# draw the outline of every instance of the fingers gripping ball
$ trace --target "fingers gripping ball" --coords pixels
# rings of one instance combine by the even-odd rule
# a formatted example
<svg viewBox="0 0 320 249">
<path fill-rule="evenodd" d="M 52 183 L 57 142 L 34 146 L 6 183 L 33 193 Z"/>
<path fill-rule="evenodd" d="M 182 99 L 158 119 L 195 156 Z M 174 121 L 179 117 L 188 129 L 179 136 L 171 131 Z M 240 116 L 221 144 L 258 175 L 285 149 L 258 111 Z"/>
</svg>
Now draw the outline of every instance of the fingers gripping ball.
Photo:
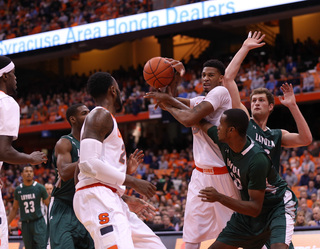
<svg viewBox="0 0 320 249">
<path fill-rule="evenodd" d="M 144 67 L 143 74 L 145 81 L 151 86 L 155 88 L 161 88 L 166 86 L 170 84 L 172 81 L 174 77 L 174 70 L 172 66 L 165 58 L 161 57 L 154 57 L 147 62 Z"/>
</svg>

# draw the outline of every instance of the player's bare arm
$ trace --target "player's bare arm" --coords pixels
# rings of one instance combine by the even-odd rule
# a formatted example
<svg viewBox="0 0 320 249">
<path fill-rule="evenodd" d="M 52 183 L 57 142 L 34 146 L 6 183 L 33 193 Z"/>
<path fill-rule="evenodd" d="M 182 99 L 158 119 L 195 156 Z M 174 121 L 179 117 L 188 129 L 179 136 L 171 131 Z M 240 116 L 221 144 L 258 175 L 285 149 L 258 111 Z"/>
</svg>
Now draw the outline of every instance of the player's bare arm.
<svg viewBox="0 0 320 249">
<path fill-rule="evenodd" d="M 14 200 L 12 208 L 9 215 L 7 219 L 8 223 L 8 227 L 14 218 L 15 218 L 19 208 L 19 202 L 16 200 Z"/>
<path fill-rule="evenodd" d="M 225 195 L 218 192 L 215 188 L 211 187 L 207 187 L 204 189 L 200 190 L 198 197 L 200 197 L 202 202 L 219 202 L 223 205 L 239 213 L 250 216 L 255 217 L 256 217 L 260 214 L 264 200 L 265 190 L 248 190 L 249 196 L 250 196 L 250 200 L 249 201 L 237 200 Z"/>
<path fill-rule="evenodd" d="M 30 163 L 31 165 L 35 165 L 48 162 L 47 161 L 47 157 L 45 153 L 38 151 L 36 151 L 30 154 L 27 154 L 19 152 L 12 147 L 12 145 L 13 137 L 0 135 L 0 161 L 2 161 L 13 164 L 21 164 Z"/>
<path fill-rule="evenodd" d="M 196 125 L 195 126 L 199 128 L 204 132 L 207 134 L 208 130 L 212 127 L 214 126 L 211 124 L 211 123 L 204 119 L 200 119 L 202 120 Z"/>
<path fill-rule="evenodd" d="M 297 125 L 298 133 L 291 133 L 285 130 L 282 130 L 282 134 L 281 145 L 284 147 L 295 147 L 306 146 L 312 143 L 312 135 L 308 125 L 301 112 L 296 102 L 295 96 L 293 90 L 292 84 L 285 83 L 281 87 L 282 93 L 283 91 L 283 96 L 279 96 L 280 102 L 289 109 Z"/>
<path fill-rule="evenodd" d="M 186 107 L 183 109 L 179 109 L 172 106 L 166 106 L 166 110 L 177 120 L 182 124 L 187 127 L 189 127 L 197 125 L 200 121 L 202 119 L 214 111 L 214 109 L 212 105 L 207 101 L 202 101 L 201 103 L 193 108 Z"/>
<path fill-rule="evenodd" d="M 249 114 L 247 109 L 241 102 L 240 96 L 239 93 L 238 88 L 234 80 L 236 77 L 242 63 L 245 58 L 250 50 L 260 47 L 262 47 L 266 43 L 262 42 L 265 36 L 265 35 L 260 34 L 262 33 L 260 32 L 255 31 L 251 37 L 250 33 L 249 36 L 244 42 L 241 48 L 240 49 L 236 54 L 226 69 L 223 83 L 224 85 L 228 90 L 232 99 L 232 107 L 234 108 L 238 108 L 243 109 L 247 114 L 249 118 Z"/>
<path fill-rule="evenodd" d="M 85 171 L 91 171 L 87 173 L 90 174 L 95 173 L 95 177 L 99 180 L 102 180 L 108 183 L 108 181 L 117 181 L 114 183 L 121 184 L 130 187 L 134 189 L 139 193 L 147 197 L 147 198 L 151 198 L 155 194 L 156 188 L 154 185 L 148 182 L 134 177 L 127 174 L 123 175 L 120 172 L 116 172 L 112 167 L 93 156 L 92 159 L 97 165 L 97 170 L 100 170 L 100 172 L 91 172 L 93 170 L 85 166 L 81 168 Z M 84 139 L 89 139 L 98 140 L 101 144 L 105 138 L 112 132 L 113 128 L 113 120 L 110 112 L 104 109 L 100 108 L 95 110 L 88 115 L 86 119 L 86 125 L 84 128 L 80 147 L 83 149 L 79 152 L 81 153 L 84 151 L 84 147 L 82 146 Z M 87 143 L 85 148 L 90 152 L 90 147 Z M 86 157 L 92 157 L 90 155 Z M 103 168 L 103 172 L 101 171 Z M 97 144 L 96 142 L 93 143 Z"/>
<path fill-rule="evenodd" d="M 172 81 L 166 88 L 166 92 L 170 95 L 174 97 L 176 97 L 177 93 L 177 87 L 180 82 L 181 82 L 182 78 L 185 73 L 185 68 L 182 62 L 175 60 L 171 58 L 165 58 L 166 60 L 170 62 L 175 71 L 175 75 Z"/>
<path fill-rule="evenodd" d="M 166 105 L 170 105 L 180 109 L 185 109 L 185 108 L 190 106 L 190 100 L 181 102 L 180 99 L 184 100 L 181 98 L 175 98 L 166 93 L 158 92 L 149 92 L 143 97 L 146 98 L 152 98 L 156 100 L 158 104 L 161 103 L 165 104 Z"/>
<path fill-rule="evenodd" d="M 71 152 L 72 148 L 72 144 L 71 143 L 68 139 L 62 138 L 57 142 L 57 143 L 55 147 L 55 153 L 57 160 L 57 165 L 58 171 L 60 176 L 63 181 L 66 181 L 74 177 L 75 171 L 76 166 L 78 165 L 78 161 L 76 162 L 72 162 Z"/>
<path fill-rule="evenodd" d="M 131 175 L 132 174 L 135 172 L 139 165 L 140 164 L 144 161 L 143 160 L 144 155 L 142 150 L 136 149 L 129 157 L 127 161 L 127 174 Z"/>
</svg>

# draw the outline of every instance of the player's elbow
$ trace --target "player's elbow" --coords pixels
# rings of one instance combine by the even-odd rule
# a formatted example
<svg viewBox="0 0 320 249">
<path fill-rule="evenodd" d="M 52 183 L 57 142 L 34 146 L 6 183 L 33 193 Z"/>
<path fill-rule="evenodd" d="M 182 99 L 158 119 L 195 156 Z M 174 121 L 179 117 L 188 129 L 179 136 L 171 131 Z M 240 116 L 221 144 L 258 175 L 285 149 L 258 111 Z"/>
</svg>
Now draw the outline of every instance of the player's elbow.
<svg viewBox="0 0 320 249">
<path fill-rule="evenodd" d="M 182 121 L 181 123 L 186 127 L 191 127 L 195 125 L 196 124 L 198 123 L 194 121 L 196 120 L 191 116 L 193 115 L 186 114 L 181 121 Z"/>
<path fill-rule="evenodd" d="M 310 134 L 304 137 L 304 145 L 302 146 L 307 146 L 311 144 L 313 140 L 311 132 Z"/>
<path fill-rule="evenodd" d="M 250 217 L 251 216 L 255 218 L 259 216 L 261 212 L 262 207 L 254 207 L 256 208 L 252 208 L 250 213 Z"/>
</svg>

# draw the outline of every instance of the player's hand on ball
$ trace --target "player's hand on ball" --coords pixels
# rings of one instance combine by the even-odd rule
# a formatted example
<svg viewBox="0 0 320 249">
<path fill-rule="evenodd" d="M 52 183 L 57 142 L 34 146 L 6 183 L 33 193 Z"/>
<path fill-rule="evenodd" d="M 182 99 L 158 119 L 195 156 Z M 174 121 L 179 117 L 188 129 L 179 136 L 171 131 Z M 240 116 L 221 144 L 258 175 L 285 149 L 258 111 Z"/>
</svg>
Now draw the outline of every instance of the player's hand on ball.
<svg viewBox="0 0 320 249">
<path fill-rule="evenodd" d="M 199 191 L 199 193 L 198 197 L 200 197 L 202 202 L 213 202 L 217 201 L 220 194 L 219 193 L 215 188 L 211 187 L 206 187 L 206 188 Z"/>
<path fill-rule="evenodd" d="M 171 58 L 164 58 L 168 61 L 169 61 L 173 68 L 179 73 L 181 77 L 185 74 L 185 68 L 182 62 L 175 60 Z"/>
<path fill-rule="evenodd" d="M 127 165 L 127 174 L 130 174 L 134 173 L 139 165 L 140 164 L 144 161 L 143 160 L 144 155 L 142 150 L 136 149 L 129 157 Z"/>
</svg>

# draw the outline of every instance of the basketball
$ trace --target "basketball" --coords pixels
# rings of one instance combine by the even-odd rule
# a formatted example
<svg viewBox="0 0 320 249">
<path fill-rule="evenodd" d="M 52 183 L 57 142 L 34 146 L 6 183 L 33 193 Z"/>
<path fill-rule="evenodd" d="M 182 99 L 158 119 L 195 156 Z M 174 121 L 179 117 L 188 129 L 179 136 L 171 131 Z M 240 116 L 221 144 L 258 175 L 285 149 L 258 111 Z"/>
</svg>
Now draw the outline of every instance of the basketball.
<svg viewBox="0 0 320 249">
<path fill-rule="evenodd" d="M 161 57 L 156 57 L 152 58 L 148 61 L 147 62 L 144 67 L 143 74 L 145 81 L 151 86 L 155 88 L 161 88 L 166 86 L 170 84 L 172 81 L 174 77 L 174 70 L 172 66 L 165 58 Z"/>
</svg>

